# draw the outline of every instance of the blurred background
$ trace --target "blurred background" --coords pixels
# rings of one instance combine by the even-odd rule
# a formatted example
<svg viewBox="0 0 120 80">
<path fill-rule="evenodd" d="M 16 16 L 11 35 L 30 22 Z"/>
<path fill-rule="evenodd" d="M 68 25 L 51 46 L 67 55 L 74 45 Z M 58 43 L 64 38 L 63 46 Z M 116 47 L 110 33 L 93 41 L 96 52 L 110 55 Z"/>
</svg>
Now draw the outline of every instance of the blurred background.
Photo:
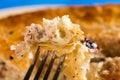
<svg viewBox="0 0 120 80">
<path fill-rule="evenodd" d="M 50 4 L 54 5 L 52 4 L 57 4 L 72 5 L 87 5 L 102 4 L 106 4 L 113 3 L 111 4 L 115 3 L 113 4 L 119 4 L 120 2 L 120 0 L 0 0 L 0 9 L 8 8 L 22 6 L 38 5 L 47 5 L 45 4 L 50 5 L 48 4 L 52 5 Z"/>
</svg>

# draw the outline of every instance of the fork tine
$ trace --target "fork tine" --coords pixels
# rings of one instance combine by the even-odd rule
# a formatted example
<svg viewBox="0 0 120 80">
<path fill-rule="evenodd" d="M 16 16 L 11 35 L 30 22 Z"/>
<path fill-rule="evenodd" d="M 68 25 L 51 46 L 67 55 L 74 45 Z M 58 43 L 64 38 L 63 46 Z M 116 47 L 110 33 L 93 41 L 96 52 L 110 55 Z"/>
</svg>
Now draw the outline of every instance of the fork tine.
<svg viewBox="0 0 120 80">
<path fill-rule="evenodd" d="M 43 79 L 44 80 L 48 80 L 49 75 L 53 65 L 54 61 L 56 57 L 56 55 L 54 54 L 52 54 L 52 57 L 47 70 Z"/>
<path fill-rule="evenodd" d="M 42 59 L 41 64 L 40 65 L 34 78 L 34 80 L 38 80 L 43 68 L 45 63 L 48 56 L 48 53 L 50 52 L 46 51 L 43 58 Z"/>
<path fill-rule="evenodd" d="M 34 57 L 33 61 L 28 70 L 24 78 L 24 80 L 29 80 L 30 76 L 32 72 L 36 62 L 39 56 L 40 52 L 40 46 L 38 46 L 38 48 Z"/>
<path fill-rule="evenodd" d="M 61 67 L 64 61 L 65 57 L 66 56 L 62 56 L 58 65 L 57 69 L 53 78 L 53 80 L 57 80 L 58 77 L 61 69 Z"/>
</svg>

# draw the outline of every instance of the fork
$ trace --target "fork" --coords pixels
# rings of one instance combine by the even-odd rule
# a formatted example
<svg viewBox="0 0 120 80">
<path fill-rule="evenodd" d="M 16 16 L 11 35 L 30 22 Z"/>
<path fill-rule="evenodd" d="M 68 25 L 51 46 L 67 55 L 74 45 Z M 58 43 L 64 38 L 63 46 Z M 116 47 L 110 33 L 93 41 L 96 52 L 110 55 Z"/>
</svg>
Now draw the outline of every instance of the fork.
<svg viewBox="0 0 120 80">
<path fill-rule="evenodd" d="M 44 54 L 44 55 L 38 69 L 35 75 L 34 80 L 38 80 L 45 65 L 45 63 L 49 54 L 52 54 L 52 56 L 49 64 L 44 76 L 43 80 L 48 80 L 48 78 L 50 74 L 52 68 L 55 60 L 57 58 L 56 54 L 54 54 L 53 50 L 52 52 L 48 51 L 47 50 Z M 29 80 L 29 79 L 31 75 L 31 73 L 32 73 L 38 58 L 40 54 L 40 46 L 38 46 L 38 48 L 33 59 L 33 61 L 28 70 L 24 78 L 24 80 Z M 61 71 L 61 67 L 64 61 L 65 57 L 65 55 L 61 57 L 56 70 L 54 76 L 52 80 L 57 80 L 60 72 Z"/>
</svg>

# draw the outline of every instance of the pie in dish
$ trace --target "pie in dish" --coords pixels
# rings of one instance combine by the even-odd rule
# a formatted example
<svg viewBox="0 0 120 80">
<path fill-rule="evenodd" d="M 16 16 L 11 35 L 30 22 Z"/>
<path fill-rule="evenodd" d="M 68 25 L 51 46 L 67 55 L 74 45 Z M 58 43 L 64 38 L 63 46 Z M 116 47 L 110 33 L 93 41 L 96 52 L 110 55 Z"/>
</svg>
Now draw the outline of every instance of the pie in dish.
<svg viewBox="0 0 120 80">
<path fill-rule="evenodd" d="M 18 15 L 11 16 L 0 20 L 0 79 L 3 80 L 22 80 L 32 60 L 28 60 L 26 57 L 29 55 L 25 54 L 19 61 L 14 52 L 15 51 L 10 50 L 11 43 L 12 44 L 16 45 L 25 39 L 24 38 L 25 27 L 31 24 L 31 23 L 40 24 L 42 23 L 42 19 L 43 17 L 49 19 L 51 19 L 57 16 L 62 16 L 66 14 L 70 16 L 71 21 L 74 23 L 80 24 L 80 26 L 83 31 L 85 35 L 88 39 L 97 43 L 101 51 L 100 56 L 97 52 L 96 58 L 92 59 L 91 58 L 90 68 L 86 76 L 88 80 L 119 80 L 120 78 L 120 68 L 119 70 L 120 62 L 119 64 L 120 58 L 119 60 L 120 52 L 120 30 L 119 19 L 120 13 L 119 11 L 120 5 L 114 4 L 116 5 L 110 4 L 109 5 L 105 5 L 99 6 L 101 5 L 89 6 L 74 6 L 64 7 L 52 9 L 41 10 L 29 13 L 22 14 Z M 14 50 L 14 46 L 12 46 L 13 48 Z M 90 74 L 93 73 L 95 74 Z"/>
</svg>

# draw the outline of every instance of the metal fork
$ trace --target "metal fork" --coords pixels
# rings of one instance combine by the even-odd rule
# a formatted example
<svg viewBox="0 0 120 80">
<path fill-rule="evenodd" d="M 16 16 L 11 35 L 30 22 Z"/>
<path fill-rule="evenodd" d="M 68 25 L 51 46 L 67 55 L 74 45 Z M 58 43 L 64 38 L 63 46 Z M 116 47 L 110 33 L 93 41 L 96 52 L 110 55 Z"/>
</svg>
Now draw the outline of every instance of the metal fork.
<svg viewBox="0 0 120 80">
<path fill-rule="evenodd" d="M 33 61 L 28 70 L 24 78 L 24 80 L 29 80 L 30 77 L 36 63 L 40 53 L 40 46 L 39 46 L 34 57 Z M 49 53 L 54 53 L 55 52 L 46 51 L 43 57 L 39 67 L 35 75 L 34 80 L 38 80 L 44 67 L 46 61 Z M 44 76 L 43 80 L 48 80 L 48 78 L 50 74 L 51 70 L 53 66 L 54 60 L 58 57 L 54 54 L 52 54 L 52 56 L 49 64 L 46 72 Z M 53 80 L 57 80 L 61 69 L 61 67 L 64 61 L 65 57 L 66 56 L 62 56 L 60 59 L 60 60 L 57 67 L 56 71 L 54 75 Z"/>
</svg>

